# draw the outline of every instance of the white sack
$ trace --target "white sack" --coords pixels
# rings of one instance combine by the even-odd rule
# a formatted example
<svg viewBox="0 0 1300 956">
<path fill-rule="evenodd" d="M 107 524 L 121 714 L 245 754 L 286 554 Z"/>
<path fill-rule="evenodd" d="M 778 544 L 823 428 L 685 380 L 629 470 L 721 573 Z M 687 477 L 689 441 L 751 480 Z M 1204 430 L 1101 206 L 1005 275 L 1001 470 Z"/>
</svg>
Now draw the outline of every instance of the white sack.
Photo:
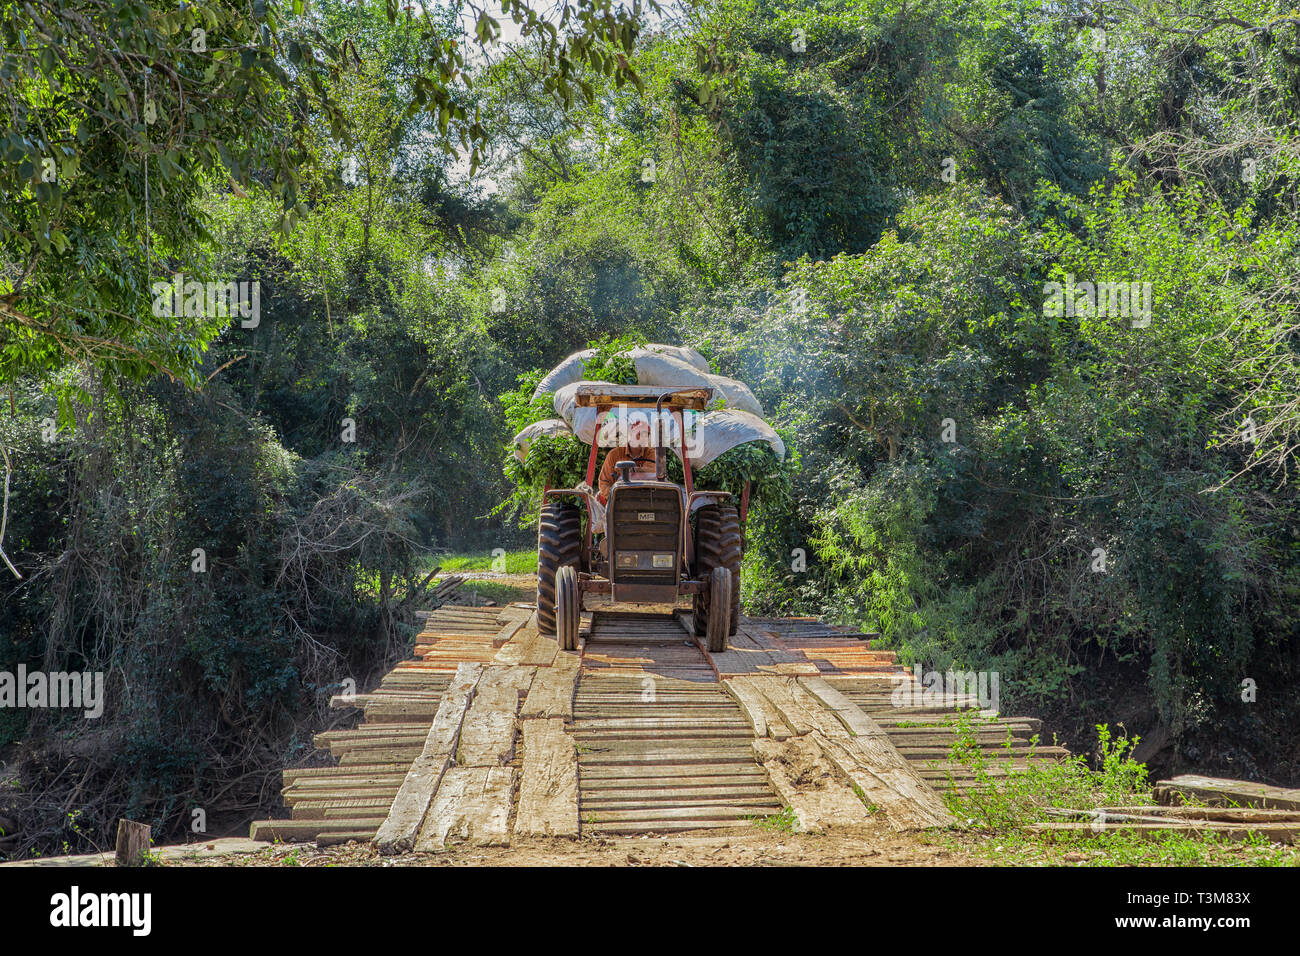
<svg viewBox="0 0 1300 956">
<path fill-rule="evenodd" d="M 707 373 L 711 370 L 706 359 L 697 351 L 688 347 L 659 344 L 647 344 L 643 350 L 658 353 L 676 359 L 694 367 L 698 370 Z"/>
<path fill-rule="evenodd" d="M 669 348 L 662 346 L 647 346 L 647 348 L 630 350 L 620 354 L 632 360 L 635 366 L 639 385 L 663 386 L 667 388 L 710 387 L 715 390 L 715 398 L 724 400 L 725 407 L 740 410 L 761 417 L 763 413 L 762 407 L 748 386 L 734 379 L 709 373 L 707 367 L 703 370 L 694 365 L 670 355 L 657 353 L 652 349 Z"/>
<path fill-rule="evenodd" d="M 756 415 L 744 411 L 726 409 L 704 413 L 700 418 L 691 448 L 695 453 L 692 458 L 692 468 L 701 468 L 709 464 L 726 452 L 739 445 L 751 441 L 767 441 L 780 460 L 784 458 L 785 452 L 784 443 L 773 428 Z"/>
<path fill-rule="evenodd" d="M 579 385 L 604 385 L 611 389 L 617 389 L 619 385 L 603 382 L 589 382 L 585 380 L 579 380 L 560 387 L 555 393 L 552 402 L 557 413 L 568 425 L 581 442 L 589 445 L 594 441 L 596 433 L 597 409 L 593 406 L 576 406 L 576 393 Z"/>
<path fill-rule="evenodd" d="M 719 375 L 709 375 L 710 383 L 715 390 L 715 397 L 720 397 L 724 399 L 726 408 L 748 413 L 761 419 L 763 415 L 762 407 L 748 386 L 737 380 Z"/>
<path fill-rule="evenodd" d="M 543 435 L 568 435 L 572 436 L 573 432 L 562 419 L 547 419 L 529 425 L 518 433 L 513 440 L 514 446 L 514 455 L 521 463 L 525 460 L 530 446 L 535 439 Z"/>
<path fill-rule="evenodd" d="M 702 370 L 691 364 L 678 358 L 653 351 L 649 348 L 639 348 L 620 353 L 620 356 L 632 360 L 636 369 L 638 384 L 674 388 L 697 387 L 711 387 L 710 376 L 707 369 Z"/>
<path fill-rule="evenodd" d="M 564 386 L 581 380 L 585 372 L 585 363 L 596 354 L 596 349 L 585 349 L 571 354 L 555 367 L 538 385 L 533 395 L 533 400 L 545 394 L 553 394 Z"/>
</svg>

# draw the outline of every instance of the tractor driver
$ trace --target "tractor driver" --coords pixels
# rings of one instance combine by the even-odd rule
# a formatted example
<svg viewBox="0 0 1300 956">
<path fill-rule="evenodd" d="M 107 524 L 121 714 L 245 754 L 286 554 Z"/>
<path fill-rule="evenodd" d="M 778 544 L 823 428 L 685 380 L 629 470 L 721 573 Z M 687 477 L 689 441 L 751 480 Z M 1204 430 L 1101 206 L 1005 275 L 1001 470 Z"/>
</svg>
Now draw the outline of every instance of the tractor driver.
<svg viewBox="0 0 1300 956">
<path fill-rule="evenodd" d="M 618 461 L 631 461 L 635 464 L 631 474 L 637 477 L 656 477 L 656 459 L 655 450 L 650 444 L 650 426 L 648 421 L 639 417 L 629 422 L 627 430 L 627 444 L 613 448 L 606 455 L 598 480 L 598 499 L 602 505 L 607 504 L 610 490 L 618 475 L 616 467 Z"/>
</svg>

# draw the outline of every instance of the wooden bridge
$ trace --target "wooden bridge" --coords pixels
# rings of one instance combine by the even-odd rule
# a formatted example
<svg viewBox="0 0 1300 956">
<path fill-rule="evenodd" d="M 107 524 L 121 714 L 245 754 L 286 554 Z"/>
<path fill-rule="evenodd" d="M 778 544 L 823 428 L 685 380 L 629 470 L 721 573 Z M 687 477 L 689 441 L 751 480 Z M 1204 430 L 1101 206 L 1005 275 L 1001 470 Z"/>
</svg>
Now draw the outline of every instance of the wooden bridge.
<svg viewBox="0 0 1300 956">
<path fill-rule="evenodd" d="M 371 693 L 332 699 L 331 706 L 361 711 L 358 727 L 317 734 L 315 744 L 338 758 L 337 766 L 285 770 L 283 795 L 291 816 L 252 823 L 253 839 L 335 843 L 374 840 L 383 852 L 438 850 L 452 841 L 507 845 L 513 837 L 669 833 L 720 827 L 745 827 L 789 807 L 800 830 L 858 823 L 877 813 L 899 830 L 943 826 L 953 822 L 938 792 L 975 785 L 966 767 L 949 759 L 957 733 L 986 754 L 996 775 L 1031 761 L 1057 759 L 1064 749 L 1032 745 L 1038 720 L 987 715 L 962 731 L 957 716 L 979 706 L 971 695 L 934 702 L 896 662 L 894 652 L 872 648 L 871 637 L 808 618 L 744 618 L 725 652 L 710 654 L 694 636 L 689 612 L 638 613 L 601 609 L 583 614 L 580 650 L 568 653 L 536 629 L 532 606 L 498 608 L 444 607 L 430 614 L 411 659 L 396 666 Z"/>
</svg>

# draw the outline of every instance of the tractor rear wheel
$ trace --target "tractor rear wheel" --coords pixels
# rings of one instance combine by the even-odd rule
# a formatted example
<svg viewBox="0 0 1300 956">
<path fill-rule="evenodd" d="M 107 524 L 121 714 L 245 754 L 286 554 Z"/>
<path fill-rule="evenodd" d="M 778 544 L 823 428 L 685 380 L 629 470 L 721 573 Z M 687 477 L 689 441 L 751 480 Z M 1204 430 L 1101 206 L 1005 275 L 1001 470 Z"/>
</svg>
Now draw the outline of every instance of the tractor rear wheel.
<svg viewBox="0 0 1300 956">
<path fill-rule="evenodd" d="M 696 574 L 708 584 L 714 567 L 725 567 L 731 572 L 731 592 L 728 618 L 728 635 L 734 635 L 738 629 L 740 568 L 743 554 L 743 541 L 740 529 L 739 513 L 735 504 L 722 503 L 701 507 L 696 514 L 695 545 Z M 710 610 L 710 597 L 707 587 L 705 591 L 695 595 L 693 601 L 693 616 L 696 636 L 703 636 L 707 633 Z"/>
<path fill-rule="evenodd" d="M 572 567 L 576 570 L 579 563 L 582 543 L 580 513 L 577 505 L 569 502 L 548 501 L 542 505 L 539 521 L 538 542 L 537 625 L 540 633 L 556 634 L 556 576 L 561 567 Z"/>
<path fill-rule="evenodd" d="M 571 651 L 577 649 L 580 617 L 580 595 L 576 572 L 573 566 L 566 565 L 559 568 L 556 577 L 556 633 L 560 649 Z"/>
<path fill-rule="evenodd" d="M 730 569 L 719 566 L 713 568 L 709 580 L 710 610 L 706 627 L 707 648 L 712 653 L 720 653 L 726 650 L 730 619 L 730 595 L 734 590 L 734 583 Z"/>
</svg>

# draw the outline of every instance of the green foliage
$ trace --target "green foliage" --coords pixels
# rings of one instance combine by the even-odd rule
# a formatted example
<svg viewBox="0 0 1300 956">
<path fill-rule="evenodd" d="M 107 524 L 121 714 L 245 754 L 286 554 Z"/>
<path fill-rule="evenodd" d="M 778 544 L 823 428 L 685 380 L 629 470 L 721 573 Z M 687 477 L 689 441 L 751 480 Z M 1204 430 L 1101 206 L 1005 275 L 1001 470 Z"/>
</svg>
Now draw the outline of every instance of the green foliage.
<svg viewBox="0 0 1300 956">
<path fill-rule="evenodd" d="M 774 832 L 794 833 L 798 824 L 798 820 L 794 809 L 787 806 L 775 814 L 757 815 L 752 815 L 747 818 L 756 829 Z"/>
<path fill-rule="evenodd" d="M 595 381 L 602 381 L 620 384 L 637 384 L 636 364 L 630 359 L 618 354 L 645 345 L 647 341 L 643 336 L 633 333 L 616 336 L 607 334 L 590 343 L 588 347 L 595 349 L 595 354 L 584 363 L 584 378 Z"/>
<path fill-rule="evenodd" d="M 1001 671 L 1005 699 L 1076 729 L 1104 721 L 1122 698 L 1127 721 L 1166 730 L 1180 760 L 1277 776 L 1293 775 L 1294 694 L 1242 701 L 1241 679 L 1288 687 L 1300 628 L 1300 505 L 1293 483 L 1300 426 L 1300 354 L 1295 350 L 1300 101 L 1294 14 L 1281 0 L 1251 0 L 1213 21 L 1168 0 L 1108 10 L 1104 50 L 1072 8 L 1007 0 L 906 4 L 891 0 L 710 0 L 642 35 L 632 7 L 583 0 L 553 24 L 515 0 L 502 9 L 522 30 L 515 47 L 470 51 L 501 25 L 486 13 L 464 28 L 458 5 L 404 17 L 395 3 L 191 4 L 32 1 L 0 11 L 0 381 L 11 409 L 0 436 L 14 463 L 5 551 L 25 575 L 0 606 L 0 660 L 103 667 L 137 692 L 80 772 L 56 777 L 63 757 L 26 761 L 28 791 L 49 803 L 95 793 L 76 827 L 42 822 L 47 848 L 88 843 L 97 824 L 129 811 L 179 829 L 185 793 L 221 791 L 244 808 L 268 768 L 299 752 L 319 698 L 401 642 L 431 546 L 483 551 L 517 544 L 509 519 L 529 519 L 544 487 L 583 477 L 588 448 L 548 437 L 496 468 L 509 437 L 554 410 L 531 396 L 542 369 L 594 341 L 588 377 L 630 383 L 635 370 L 616 353 L 647 341 L 686 341 L 754 389 L 790 450 L 780 466 L 763 443 L 744 444 L 696 473 L 699 487 L 755 488 L 741 585 L 747 612 L 807 611 L 879 631 L 905 662 Z M 174 275 L 259 282 L 261 324 L 154 314 L 151 284 Z M 1083 790 L 1116 799 L 1141 788 L 1126 750 L 1103 738 L 1098 781 L 1071 764 L 1027 787 L 1028 804 Z M 1050 309 L 1050 283 L 1150 282 L 1151 319 Z M 51 715 L 0 716 L 0 740 L 39 741 Z M 1152 854 L 1199 860 L 1187 845 L 1170 843 Z M 208 30 L 206 55 L 186 46 L 194 26 Z M 188 571 L 194 547 L 206 549 L 209 571 Z M 988 804 L 987 816 L 1007 822 L 1021 812 Z M 39 436 L 47 417 L 62 426 L 55 443 Z"/>
<path fill-rule="evenodd" d="M 1082 809 L 1140 804 L 1151 799 L 1146 767 L 1131 758 L 1139 738 L 1113 737 L 1107 725 L 1097 725 L 1099 768 L 1091 770 L 1085 757 L 1077 754 L 1058 761 L 1033 761 L 1033 747 L 1026 754 L 1015 750 L 1015 759 L 1030 759 L 1025 769 L 1007 768 L 1004 777 L 990 773 L 1001 761 L 988 755 L 975 736 L 983 720 L 969 712 L 961 712 L 953 720 L 954 742 L 948 759 L 966 770 L 973 778 L 959 789 L 951 776 L 946 798 L 955 815 L 977 827 L 1004 833 L 1030 824 L 1060 819 L 1044 812 L 1046 808 Z M 1003 760 L 1012 760 L 1014 739 L 1009 731 Z"/>
</svg>

